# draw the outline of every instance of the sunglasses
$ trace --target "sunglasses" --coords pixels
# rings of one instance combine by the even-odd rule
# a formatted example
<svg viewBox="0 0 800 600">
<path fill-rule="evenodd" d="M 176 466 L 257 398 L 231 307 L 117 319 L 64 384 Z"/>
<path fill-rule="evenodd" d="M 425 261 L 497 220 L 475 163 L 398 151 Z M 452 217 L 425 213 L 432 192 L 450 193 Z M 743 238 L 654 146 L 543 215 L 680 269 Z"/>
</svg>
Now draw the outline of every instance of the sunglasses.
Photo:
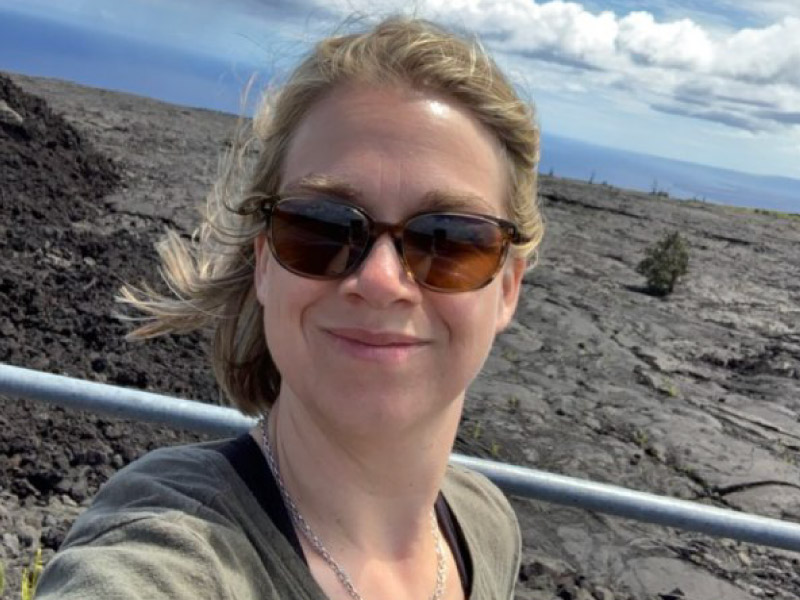
<svg viewBox="0 0 800 600">
<path fill-rule="evenodd" d="M 476 290 L 489 284 L 503 265 L 510 245 L 526 241 L 512 222 L 496 217 L 464 212 L 421 212 L 397 224 L 378 222 L 359 207 L 326 197 L 293 197 L 271 196 L 261 208 L 267 223 L 269 245 L 277 262 L 294 274 L 312 279 L 331 280 L 344 278 L 356 271 L 368 255 L 376 240 L 385 233 L 390 234 L 404 269 L 413 280 L 423 287 L 437 292 L 452 293 Z"/>
</svg>

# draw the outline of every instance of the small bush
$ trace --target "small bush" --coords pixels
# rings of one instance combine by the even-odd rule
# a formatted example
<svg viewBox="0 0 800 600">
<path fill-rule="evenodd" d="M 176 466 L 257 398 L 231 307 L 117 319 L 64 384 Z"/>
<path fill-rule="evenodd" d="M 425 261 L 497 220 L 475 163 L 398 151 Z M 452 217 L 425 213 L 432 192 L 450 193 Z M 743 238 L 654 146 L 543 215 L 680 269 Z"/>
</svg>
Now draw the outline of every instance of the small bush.
<svg viewBox="0 0 800 600">
<path fill-rule="evenodd" d="M 645 251 L 645 257 L 638 265 L 636 271 L 647 279 L 647 289 L 652 295 L 665 296 L 673 292 L 677 281 L 688 272 L 689 256 L 687 244 L 677 231 L 667 235 Z"/>
</svg>

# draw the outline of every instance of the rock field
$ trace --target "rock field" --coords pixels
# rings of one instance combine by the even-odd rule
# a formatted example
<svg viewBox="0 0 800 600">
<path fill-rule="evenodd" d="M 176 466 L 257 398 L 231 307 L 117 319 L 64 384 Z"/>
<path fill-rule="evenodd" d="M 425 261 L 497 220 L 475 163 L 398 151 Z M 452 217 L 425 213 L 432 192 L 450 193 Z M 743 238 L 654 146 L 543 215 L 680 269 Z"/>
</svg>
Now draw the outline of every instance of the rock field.
<svg viewBox="0 0 800 600">
<path fill-rule="evenodd" d="M 653 196 L 601 185 L 544 177 L 540 188 L 548 229 L 539 265 L 527 275 L 516 321 L 498 340 L 484 371 L 471 390 L 457 442 L 458 451 L 648 491 L 800 522 L 800 219 Z M 236 120 L 231 116 L 52 80 L 0 75 L 0 362 L 211 402 L 219 397 L 205 360 L 205 338 L 201 334 L 134 344 L 123 340 L 126 325 L 114 318 L 113 296 L 121 282 L 155 278 L 154 243 L 168 226 L 189 235 Z M 515 498 L 525 543 L 517 600 L 678 600 L 800 599 L 800 554 L 761 547 Z M 100 484 L 114 472 L 151 448 L 203 439 L 200 435 L 0 396 L 0 557 L 8 568 L 5 599 L 18 598 L 21 568 L 40 544 L 47 560 Z M 674 295 L 662 300 L 644 293 L 635 268 L 646 246 L 675 228 L 689 240 L 691 270 Z"/>
</svg>

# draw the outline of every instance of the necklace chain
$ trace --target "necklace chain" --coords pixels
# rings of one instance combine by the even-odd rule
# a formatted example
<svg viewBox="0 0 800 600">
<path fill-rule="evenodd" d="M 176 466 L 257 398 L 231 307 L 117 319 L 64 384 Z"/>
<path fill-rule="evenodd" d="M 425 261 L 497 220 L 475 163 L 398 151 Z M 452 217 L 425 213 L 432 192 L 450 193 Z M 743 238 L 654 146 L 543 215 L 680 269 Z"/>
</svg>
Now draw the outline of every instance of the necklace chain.
<svg viewBox="0 0 800 600">
<path fill-rule="evenodd" d="M 293 521 L 316 552 L 332 570 L 350 597 L 356 600 L 364 600 L 355 588 L 348 574 L 336 561 L 300 512 L 287 490 L 280 473 L 270 442 L 268 431 L 267 418 L 261 418 L 262 442 L 268 464 Z M 447 575 L 447 563 L 445 559 L 443 544 L 439 530 L 434 510 L 431 510 L 430 517 L 432 531 L 436 547 L 437 565 L 437 573 L 434 591 L 430 600 L 441 600 L 444 591 Z"/>
</svg>

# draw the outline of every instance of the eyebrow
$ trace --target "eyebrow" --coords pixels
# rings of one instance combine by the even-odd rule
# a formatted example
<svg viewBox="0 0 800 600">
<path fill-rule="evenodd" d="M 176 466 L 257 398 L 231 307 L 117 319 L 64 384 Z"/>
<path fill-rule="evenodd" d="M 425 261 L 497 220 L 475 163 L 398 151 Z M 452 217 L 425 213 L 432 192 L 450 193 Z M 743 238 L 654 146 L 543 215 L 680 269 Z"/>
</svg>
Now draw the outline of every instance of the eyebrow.
<svg viewBox="0 0 800 600">
<path fill-rule="evenodd" d="M 422 198 L 422 211 L 432 210 L 437 211 L 460 210 L 493 214 L 495 211 L 487 201 L 479 195 L 456 190 L 438 189 L 427 192 Z M 354 186 L 345 179 L 323 174 L 310 174 L 288 184 L 283 192 L 313 192 L 331 195 L 348 201 L 362 203 L 364 196 L 360 189 Z"/>
</svg>

